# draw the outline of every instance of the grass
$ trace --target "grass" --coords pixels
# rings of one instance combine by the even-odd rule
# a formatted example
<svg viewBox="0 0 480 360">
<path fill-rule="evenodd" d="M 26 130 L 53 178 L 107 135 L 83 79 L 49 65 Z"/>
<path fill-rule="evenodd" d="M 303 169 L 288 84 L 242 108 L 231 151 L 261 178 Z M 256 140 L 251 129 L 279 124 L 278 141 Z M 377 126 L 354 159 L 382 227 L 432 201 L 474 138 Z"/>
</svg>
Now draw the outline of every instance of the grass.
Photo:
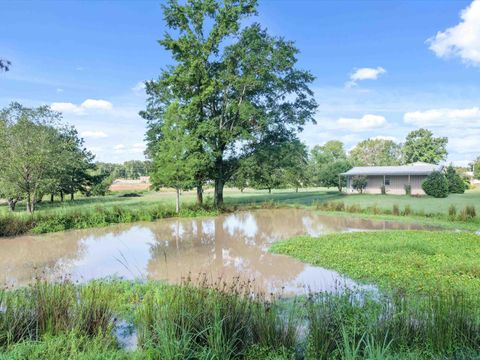
<svg viewBox="0 0 480 360">
<path fill-rule="evenodd" d="M 308 263 L 336 270 L 354 279 L 377 284 L 386 289 L 398 289 L 413 293 L 462 293 L 480 298 L 480 236 L 468 233 L 416 231 L 385 231 L 381 232 L 368 232 L 332 234 L 314 238 L 302 236 L 273 244 L 271 251 L 292 256 Z"/>
<path fill-rule="evenodd" d="M 347 195 L 325 189 L 303 189 L 298 192 L 287 190 L 278 190 L 271 194 L 265 191 L 246 191 L 242 193 L 231 189 L 226 189 L 224 211 L 270 206 L 313 206 L 324 211 L 351 212 L 363 217 L 374 215 L 386 218 L 399 215 L 405 220 L 416 222 L 432 222 L 439 225 L 474 230 L 480 228 L 480 218 L 477 214 L 472 218 L 472 211 L 480 202 L 480 189 L 470 191 L 465 194 L 453 194 L 445 199 L 437 199 L 429 197 L 416 197 L 388 195 Z M 74 201 L 41 202 L 34 216 L 29 216 L 23 209 L 22 203 L 18 205 L 18 210 L 13 214 L 8 213 L 6 205 L 0 205 L 0 236 L 14 236 L 28 232 L 42 233 L 85 228 L 106 226 L 110 224 L 157 220 L 161 218 L 177 216 L 174 211 L 174 194 L 166 192 L 142 192 L 140 197 L 124 197 L 119 193 L 101 197 L 79 198 Z M 213 201 L 211 190 L 205 192 L 205 206 L 201 208 L 195 206 L 195 193 L 187 192 L 182 196 L 183 208 L 180 216 L 201 216 L 219 214 L 212 206 Z"/>
<path fill-rule="evenodd" d="M 187 279 L 182 285 L 170 286 L 154 282 L 138 283 L 122 281 L 98 281 L 82 285 L 75 285 L 68 282 L 53 284 L 40 281 L 27 288 L 0 293 L 0 359 L 248 359 L 252 360 L 275 359 L 474 359 L 479 357 L 480 331 L 479 313 L 467 307 L 469 303 L 461 296 L 441 297 L 435 296 L 419 297 L 396 293 L 379 297 L 357 292 L 349 292 L 342 294 L 311 294 L 307 297 L 285 299 L 253 293 L 252 283 L 237 282 L 233 285 L 225 284 L 221 279 L 213 283 L 203 280 L 196 282 Z M 119 319 L 129 322 L 138 335 L 138 348 L 129 351 L 123 348 L 115 334 Z"/>
</svg>

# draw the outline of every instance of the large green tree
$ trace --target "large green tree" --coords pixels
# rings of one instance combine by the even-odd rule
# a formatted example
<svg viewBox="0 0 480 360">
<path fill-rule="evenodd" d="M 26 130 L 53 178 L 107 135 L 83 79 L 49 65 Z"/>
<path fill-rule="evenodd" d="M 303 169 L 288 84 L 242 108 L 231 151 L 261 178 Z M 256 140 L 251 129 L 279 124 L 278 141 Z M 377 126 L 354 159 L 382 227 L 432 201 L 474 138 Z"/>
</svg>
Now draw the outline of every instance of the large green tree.
<svg viewBox="0 0 480 360">
<path fill-rule="evenodd" d="M 177 1 L 170 0 L 163 8 L 166 24 L 173 32 L 166 35 L 159 43 L 172 54 L 175 64 L 163 70 L 158 80 L 145 83 L 148 95 L 147 110 L 141 114 L 148 120 L 147 142 L 149 152 L 155 151 L 156 143 L 162 136 L 161 131 L 165 110 L 172 101 L 178 101 L 187 118 L 186 128 L 200 140 L 196 152 L 205 154 L 208 164 L 198 169 L 194 177 L 200 181 L 211 180 L 215 183 L 214 201 L 217 206 L 223 205 L 223 186 L 238 168 L 240 161 L 267 133 L 292 134 L 301 129 L 306 122 L 313 120 L 316 103 L 308 86 L 314 79 L 311 73 L 295 68 L 298 51 L 292 43 L 281 38 L 270 36 L 258 23 L 242 27 L 242 20 L 256 12 L 256 0 L 188 0 L 181 4 Z"/>
<path fill-rule="evenodd" d="M 432 131 L 425 129 L 419 129 L 411 132 L 407 135 L 402 151 L 405 163 L 423 162 L 437 164 L 445 160 L 448 154 L 446 147 L 449 139 L 445 137 L 434 137 Z"/>
<path fill-rule="evenodd" d="M 349 161 L 344 159 L 340 159 L 327 164 L 322 165 L 319 175 L 319 181 L 320 185 L 328 188 L 333 187 L 337 187 L 340 192 L 345 186 L 346 188 L 347 182 L 345 176 L 339 175 L 351 169 L 352 167 Z"/>
<path fill-rule="evenodd" d="M 392 140 L 378 139 L 367 139 L 356 145 L 350 152 L 350 158 L 352 163 L 357 166 L 387 166 L 398 165 L 402 162 L 401 151 L 401 146 L 393 141 Z"/>
</svg>

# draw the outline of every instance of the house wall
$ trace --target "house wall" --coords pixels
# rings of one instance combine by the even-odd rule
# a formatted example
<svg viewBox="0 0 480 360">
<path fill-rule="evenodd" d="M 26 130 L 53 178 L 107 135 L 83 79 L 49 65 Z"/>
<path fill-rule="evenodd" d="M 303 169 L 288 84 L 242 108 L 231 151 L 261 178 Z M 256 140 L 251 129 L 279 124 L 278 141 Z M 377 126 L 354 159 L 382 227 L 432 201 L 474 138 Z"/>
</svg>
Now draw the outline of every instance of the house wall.
<svg viewBox="0 0 480 360">
<path fill-rule="evenodd" d="M 387 194 L 401 195 L 405 195 L 405 191 L 404 187 L 408 182 L 408 176 L 387 176 L 390 180 L 390 185 L 386 185 L 386 190 Z M 384 176 L 367 176 L 367 186 L 364 192 L 372 194 L 380 194 L 382 185 L 384 180 Z M 421 185 L 427 176 L 414 176 L 410 176 L 411 191 L 412 195 L 425 195 Z M 350 176 L 347 183 L 347 192 L 352 193 L 358 192 L 354 189 L 353 190 L 351 178 Z"/>
</svg>

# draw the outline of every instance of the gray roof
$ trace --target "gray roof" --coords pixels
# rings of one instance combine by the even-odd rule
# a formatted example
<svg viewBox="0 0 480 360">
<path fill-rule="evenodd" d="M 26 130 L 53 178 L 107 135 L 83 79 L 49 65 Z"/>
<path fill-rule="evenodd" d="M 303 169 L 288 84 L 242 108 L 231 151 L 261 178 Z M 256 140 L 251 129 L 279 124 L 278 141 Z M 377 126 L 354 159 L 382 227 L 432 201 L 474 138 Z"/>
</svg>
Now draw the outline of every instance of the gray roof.
<svg viewBox="0 0 480 360">
<path fill-rule="evenodd" d="M 355 167 L 344 173 L 339 175 L 428 175 L 435 171 L 440 171 L 443 169 L 443 165 L 430 164 L 426 163 L 415 163 L 401 166 L 377 166 Z"/>
</svg>

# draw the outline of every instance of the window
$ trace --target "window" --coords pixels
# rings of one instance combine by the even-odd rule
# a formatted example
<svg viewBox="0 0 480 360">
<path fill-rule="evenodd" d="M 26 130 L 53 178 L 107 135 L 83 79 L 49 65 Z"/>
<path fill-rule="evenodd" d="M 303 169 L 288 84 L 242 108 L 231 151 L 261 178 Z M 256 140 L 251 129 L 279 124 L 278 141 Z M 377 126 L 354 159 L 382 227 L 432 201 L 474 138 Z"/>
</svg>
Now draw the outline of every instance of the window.
<svg viewBox="0 0 480 360">
<path fill-rule="evenodd" d="M 384 185 L 386 186 L 390 186 L 390 179 L 389 177 L 385 177 L 384 180 Z"/>
</svg>

